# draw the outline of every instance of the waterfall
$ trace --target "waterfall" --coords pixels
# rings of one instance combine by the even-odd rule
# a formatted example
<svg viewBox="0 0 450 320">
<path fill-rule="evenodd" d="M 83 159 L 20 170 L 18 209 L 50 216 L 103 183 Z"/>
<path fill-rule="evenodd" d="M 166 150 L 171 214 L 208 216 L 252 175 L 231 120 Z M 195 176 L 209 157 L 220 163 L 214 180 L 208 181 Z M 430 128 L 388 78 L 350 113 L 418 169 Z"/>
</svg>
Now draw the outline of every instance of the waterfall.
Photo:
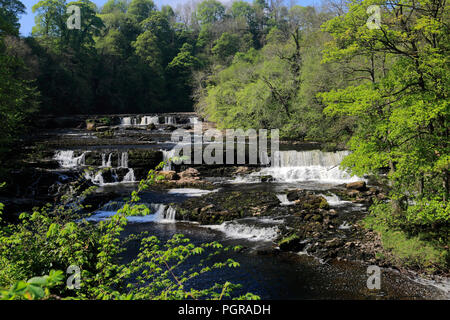
<svg viewBox="0 0 450 320">
<path fill-rule="evenodd" d="M 164 214 L 164 221 L 170 222 L 174 222 L 176 217 L 176 209 L 170 206 L 168 207 Z"/>
<path fill-rule="evenodd" d="M 175 222 L 176 209 L 170 207 L 170 205 L 168 209 L 166 204 L 156 203 L 140 203 L 146 205 L 150 210 L 150 214 L 143 216 L 128 216 L 127 220 L 131 222 L 143 223 L 148 222 L 171 223 Z M 122 208 L 126 203 L 122 201 L 110 201 L 100 209 L 95 212 L 96 213 L 91 216 L 85 219 L 91 221 L 98 221 L 105 220 L 116 214 L 118 210 Z"/>
<path fill-rule="evenodd" d="M 106 155 L 104 152 L 102 155 L 102 167 L 109 167 L 113 166 L 111 164 L 112 153 L 109 153 L 108 158 L 108 160 L 106 160 Z"/>
<path fill-rule="evenodd" d="M 134 182 L 136 181 L 134 173 L 134 170 L 131 168 L 130 167 L 128 172 L 124 177 L 122 181 L 122 182 L 126 183 L 124 182 Z"/>
<path fill-rule="evenodd" d="M 338 206 L 343 204 L 352 203 L 351 201 L 346 201 L 342 200 L 335 194 L 332 193 L 328 195 L 322 194 L 318 194 L 321 196 L 325 198 L 330 206 Z"/>
<path fill-rule="evenodd" d="M 161 151 L 163 155 L 163 160 L 165 163 L 164 168 L 163 166 L 163 171 L 171 171 L 172 169 L 172 162 L 168 160 L 172 158 L 173 158 L 175 154 L 175 147 L 174 149 L 168 150 L 161 150 Z"/>
<path fill-rule="evenodd" d="M 192 124 L 197 124 L 198 122 L 198 117 L 189 117 L 189 123 Z"/>
<path fill-rule="evenodd" d="M 327 152 L 323 152 L 319 150 L 313 150 L 309 151 L 277 151 L 272 156 L 271 166 L 262 169 L 258 175 L 263 175 L 272 176 L 277 181 L 285 182 L 306 181 L 315 181 L 335 183 L 344 183 L 361 180 L 361 178 L 355 176 L 351 177 L 348 173 L 340 169 L 339 166 L 344 157 L 348 155 L 349 151 Z"/>
<path fill-rule="evenodd" d="M 159 124 L 159 117 L 157 116 L 143 116 L 141 119 L 140 125 Z"/>
<path fill-rule="evenodd" d="M 298 182 L 313 181 L 337 184 L 352 182 L 364 179 L 356 176 L 352 176 L 339 168 L 340 163 L 349 153 L 348 151 L 328 152 L 323 152 L 319 150 L 312 150 L 310 151 L 275 151 L 271 158 L 271 166 L 262 168 L 259 172 L 255 172 L 245 176 L 239 176 L 229 182 L 234 183 L 256 183 L 261 182 L 261 177 L 270 177 L 276 182 Z M 260 153 L 260 160 L 262 164 L 267 161 L 263 153 Z"/>
<path fill-rule="evenodd" d="M 122 117 L 121 120 L 121 125 L 126 126 L 137 125 L 138 123 L 137 124 L 138 119 L 135 117 Z"/>
<path fill-rule="evenodd" d="M 261 165 L 266 165 L 270 164 L 270 159 L 268 155 L 267 151 L 260 151 L 259 154 L 259 160 Z"/>
<path fill-rule="evenodd" d="M 85 172 L 85 174 L 84 176 L 86 180 L 89 180 L 96 185 L 102 186 L 105 185 L 104 180 L 102 173 L 102 171 L 98 171 L 97 173 Z"/>
<path fill-rule="evenodd" d="M 122 118 L 121 119 L 121 125 L 131 125 L 131 117 L 124 117 Z"/>
<path fill-rule="evenodd" d="M 119 154 L 118 163 L 118 167 L 121 168 L 128 168 L 128 152 L 123 152 Z"/>
<path fill-rule="evenodd" d="M 171 124 L 171 125 L 175 124 L 175 120 L 174 117 L 170 116 L 166 116 L 168 117 L 165 117 L 165 124 Z"/>
<path fill-rule="evenodd" d="M 102 153 L 102 163 L 101 168 L 104 170 L 99 170 L 96 172 L 86 172 L 84 176 L 88 180 L 97 185 L 101 186 L 114 184 L 121 183 L 131 183 L 136 181 L 135 173 L 133 169 L 128 167 L 128 152 L 122 152 L 118 154 L 118 161 L 116 169 L 112 167 L 112 157 L 113 153 L 108 153 L 108 158 L 106 161 L 106 153 Z M 105 181 L 106 178 L 103 175 L 105 169 L 103 168 L 108 168 L 108 172 L 111 178 Z M 117 170 L 123 168 L 128 169 L 128 172 L 121 179 L 118 174 L 123 174 L 123 171 Z"/>
<path fill-rule="evenodd" d="M 85 152 L 83 152 L 80 156 L 76 157 L 74 157 L 74 151 L 72 150 L 65 150 L 63 151 L 57 151 L 54 156 L 53 159 L 58 161 L 59 165 L 64 168 L 73 168 L 83 166 L 85 165 Z"/>
<path fill-rule="evenodd" d="M 276 224 L 278 222 L 268 219 L 264 220 L 260 219 L 249 218 L 240 219 L 231 221 L 227 221 L 219 225 L 210 225 L 204 226 L 211 229 L 218 230 L 226 234 L 227 237 L 232 238 L 236 238 L 247 239 L 253 241 L 273 241 L 278 237 L 279 233 L 279 228 Z"/>
<path fill-rule="evenodd" d="M 281 204 L 282 205 L 286 205 L 286 206 L 294 204 L 294 202 L 289 201 L 286 194 L 279 194 L 277 195 L 276 195 L 279 200 Z"/>
</svg>

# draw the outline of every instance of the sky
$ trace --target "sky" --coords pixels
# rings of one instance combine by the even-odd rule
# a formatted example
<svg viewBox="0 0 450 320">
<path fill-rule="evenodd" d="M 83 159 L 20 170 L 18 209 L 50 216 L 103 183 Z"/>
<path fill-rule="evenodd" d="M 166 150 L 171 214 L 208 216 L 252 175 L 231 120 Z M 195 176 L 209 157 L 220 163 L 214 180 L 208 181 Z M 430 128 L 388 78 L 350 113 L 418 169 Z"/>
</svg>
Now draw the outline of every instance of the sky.
<svg viewBox="0 0 450 320">
<path fill-rule="evenodd" d="M 32 12 L 32 6 L 40 1 L 38 0 L 21 0 L 26 7 L 26 14 L 23 15 L 20 20 L 21 27 L 20 32 L 22 36 L 27 36 L 31 34 L 32 27 L 34 26 L 34 16 Z M 158 7 L 169 4 L 175 9 L 178 4 L 188 1 L 186 0 L 154 0 Z M 300 5 L 311 5 L 315 3 L 320 1 L 318 0 L 297 0 L 296 3 Z M 100 7 L 108 0 L 91 0 Z M 228 1 L 221 1 L 224 2 L 230 2 Z M 250 2 L 250 0 L 245 0 Z"/>
</svg>

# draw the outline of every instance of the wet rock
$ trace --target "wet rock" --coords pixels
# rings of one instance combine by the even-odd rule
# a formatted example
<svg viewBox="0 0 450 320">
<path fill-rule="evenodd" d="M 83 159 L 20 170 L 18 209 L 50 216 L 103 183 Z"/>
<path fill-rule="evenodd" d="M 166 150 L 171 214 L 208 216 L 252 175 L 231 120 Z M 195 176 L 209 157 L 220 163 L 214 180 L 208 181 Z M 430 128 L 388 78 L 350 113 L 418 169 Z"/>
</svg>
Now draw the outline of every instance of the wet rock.
<svg viewBox="0 0 450 320">
<path fill-rule="evenodd" d="M 178 128 L 175 126 L 171 125 L 167 125 L 165 129 L 168 131 L 174 131 Z"/>
<path fill-rule="evenodd" d="M 270 175 L 263 175 L 265 176 L 261 176 L 261 182 L 270 182 L 274 181 L 274 178 Z"/>
<path fill-rule="evenodd" d="M 249 167 L 243 166 L 239 166 L 234 172 L 234 174 L 244 174 L 248 173 L 249 169 Z"/>
<path fill-rule="evenodd" d="M 95 130 L 98 132 L 102 132 L 109 131 L 110 129 L 110 127 L 108 126 L 97 126 L 99 127 L 95 127 Z"/>
<path fill-rule="evenodd" d="M 347 195 L 350 197 L 354 198 L 360 196 L 361 192 L 360 194 L 360 191 L 356 190 L 351 190 L 347 192 Z"/>
<path fill-rule="evenodd" d="M 86 125 L 86 129 L 90 131 L 96 130 L 95 129 L 96 127 L 94 122 L 87 122 Z"/>
<path fill-rule="evenodd" d="M 331 209 L 328 211 L 328 215 L 333 216 L 337 216 L 338 214 L 336 210 L 335 209 Z"/>
<path fill-rule="evenodd" d="M 358 182 L 354 182 L 346 184 L 346 188 L 349 189 L 361 191 L 365 191 L 367 190 L 366 183 L 365 181 L 356 181 Z"/>
<path fill-rule="evenodd" d="M 297 252 L 302 250 L 304 246 L 299 236 L 295 234 L 294 234 L 279 240 L 278 245 L 281 251 L 292 251 Z"/>
<path fill-rule="evenodd" d="M 193 168 L 189 168 L 179 173 L 180 178 L 182 179 L 198 177 L 199 175 L 199 171 L 197 169 Z"/>
<path fill-rule="evenodd" d="M 146 129 L 150 131 L 155 130 L 157 129 L 156 125 L 152 123 L 148 125 L 147 125 Z"/>
<path fill-rule="evenodd" d="M 208 210 L 213 208 L 214 206 L 215 205 L 211 204 L 207 206 L 206 206 L 202 208 L 201 208 L 200 212 L 202 213 L 208 211 Z"/>
<path fill-rule="evenodd" d="M 338 247 L 343 244 L 343 242 L 342 240 L 337 238 L 333 238 L 333 239 L 325 241 L 324 246 L 327 248 L 334 248 Z"/>
<path fill-rule="evenodd" d="M 261 191 L 254 191 L 249 191 L 215 192 L 199 197 L 189 199 L 177 205 L 177 210 L 183 220 L 197 221 L 203 224 L 219 224 L 223 222 L 239 218 L 256 216 L 261 215 L 263 216 L 276 214 L 280 211 L 277 209 L 279 201 L 273 193 Z"/>
<path fill-rule="evenodd" d="M 165 180 L 178 180 L 180 178 L 178 174 L 174 171 L 159 171 L 158 174 L 159 175 L 163 176 Z"/>
<path fill-rule="evenodd" d="M 328 203 L 324 197 L 315 194 L 311 192 L 299 189 L 294 190 L 290 190 L 287 194 L 288 201 L 293 201 L 297 208 L 301 208 L 303 210 L 307 210 L 311 212 L 316 210 L 323 209 L 328 209 L 329 207 Z"/>
<path fill-rule="evenodd" d="M 138 149 L 134 150 L 128 150 L 128 167 L 135 169 L 135 174 L 137 179 L 141 179 L 146 177 L 149 170 L 154 169 L 163 159 L 163 155 L 161 151 L 157 150 L 141 150 Z"/>
</svg>

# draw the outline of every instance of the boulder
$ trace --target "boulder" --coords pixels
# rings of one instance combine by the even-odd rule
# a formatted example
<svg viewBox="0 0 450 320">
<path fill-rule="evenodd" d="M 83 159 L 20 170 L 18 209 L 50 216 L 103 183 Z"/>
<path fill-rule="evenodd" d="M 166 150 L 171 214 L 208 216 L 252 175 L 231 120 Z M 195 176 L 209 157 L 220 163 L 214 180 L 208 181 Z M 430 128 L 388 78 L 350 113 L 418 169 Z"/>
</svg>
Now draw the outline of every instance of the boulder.
<svg viewBox="0 0 450 320">
<path fill-rule="evenodd" d="M 324 244 L 325 247 L 328 248 L 334 248 L 339 246 L 343 244 L 343 240 L 336 238 L 334 238 L 330 240 L 327 240 Z"/>
<path fill-rule="evenodd" d="M 158 174 L 164 176 L 164 179 L 167 180 L 178 180 L 179 178 L 178 174 L 174 171 L 159 171 Z"/>
<path fill-rule="evenodd" d="M 361 191 L 366 191 L 367 189 L 366 182 L 364 181 L 358 181 L 354 182 L 346 184 L 346 188 L 349 189 Z"/>
<path fill-rule="evenodd" d="M 266 176 L 261 176 L 261 182 L 271 182 L 275 179 L 270 175 L 264 175 Z"/>
<path fill-rule="evenodd" d="M 305 244 L 302 244 L 298 235 L 294 234 L 284 238 L 278 242 L 278 245 L 281 251 L 293 251 L 297 252 L 303 249 L 304 245 Z"/>
<path fill-rule="evenodd" d="M 110 130 L 110 127 L 108 126 L 99 126 L 94 129 L 98 132 L 104 132 Z"/>
<path fill-rule="evenodd" d="M 187 169 L 179 173 L 180 178 L 183 179 L 189 178 L 198 177 L 199 173 L 200 172 L 196 169 L 192 168 L 187 168 Z"/>
<path fill-rule="evenodd" d="M 87 122 L 86 125 L 86 129 L 90 131 L 91 131 L 95 130 L 95 126 L 96 127 L 94 122 Z"/>
<path fill-rule="evenodd" d="M 239 166 L 234 172 L 234 174 L 243 174 L 248 172 L 249 170 L 249 168 L 245 166 Z"/>
</svg>

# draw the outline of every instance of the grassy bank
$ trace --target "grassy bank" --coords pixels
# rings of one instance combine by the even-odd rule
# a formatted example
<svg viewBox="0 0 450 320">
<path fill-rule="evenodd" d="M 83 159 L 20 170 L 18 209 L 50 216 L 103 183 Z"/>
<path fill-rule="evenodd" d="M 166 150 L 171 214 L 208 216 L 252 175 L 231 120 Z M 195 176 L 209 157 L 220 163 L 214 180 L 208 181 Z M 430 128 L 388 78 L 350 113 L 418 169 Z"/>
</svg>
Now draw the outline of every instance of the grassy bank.
<svg viewBox="0 0 450 320">
<path fill-rule="evenodd" d="M 400 268 L 406 268 L 429 274 L 448 274 L 450 262 L 449 246 L 450 242 L 448 236 L 448 226 L 441 226 L 438 230 L 431 228 L 421 227 L 417 226 L 413 228 L 408 223 L 406 215 L 393 215 L 390 204 L 378 203 L 371 206 L 369 215 L 365 217 L 364 222 L 365 227 L 376 232 L 380 235 L 383 247 L 383 251 L 377 253 L 377 258 L 384 260 L 390 264 Z"/>
</svg>

